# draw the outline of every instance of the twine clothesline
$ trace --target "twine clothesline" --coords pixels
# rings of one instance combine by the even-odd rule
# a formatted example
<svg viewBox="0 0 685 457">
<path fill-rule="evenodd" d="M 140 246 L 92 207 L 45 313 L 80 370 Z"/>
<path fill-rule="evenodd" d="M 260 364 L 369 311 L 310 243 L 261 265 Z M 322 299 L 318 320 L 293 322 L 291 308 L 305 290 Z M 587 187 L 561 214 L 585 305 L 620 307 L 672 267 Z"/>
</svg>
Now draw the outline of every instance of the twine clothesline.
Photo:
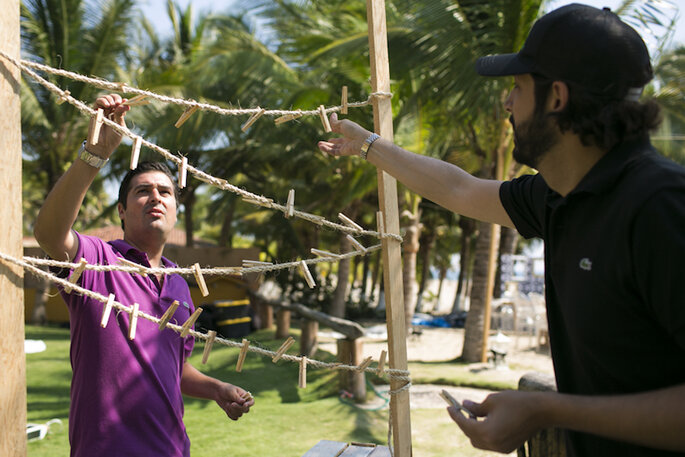
<svg viewBox="0 0 685 457">
<path fill-rule="evenodd" d="M 353 235 L 362 236 L 372 236 L 380 239 L 385 238 L 401 242 L 403 238 L 399 235 L 391 233 L 380 233 L 376 231 L 366 230 L 332 222 L 320 216 L 290 208 L 286 205 L 281 205 L 266 197 L 248 191 L 231 184 L 227 181 L 210 175 L 188 164 L 184 167 L 199 180 L 223 190 L 239 195 L 246 202 L 258 206 L 270 208 L 319 225 Z M 81 112 L 89 117 L 96 116 L 97 111 L 72 96 L 67 92 L 37 74 L 26 65 L 12 58 L 0 50 L 0 55 L 7 59 L 50 91 L 74 106 Z M 182 157 L 175 156 L 168 150 L 157 145 L 134 133 L 127 128 L 105 117 L 101 121 L 117 132 L 134 140 L 158 153 L 168 160 L 174 162 L 179 168 L 184 161 Z"/>
</svg>

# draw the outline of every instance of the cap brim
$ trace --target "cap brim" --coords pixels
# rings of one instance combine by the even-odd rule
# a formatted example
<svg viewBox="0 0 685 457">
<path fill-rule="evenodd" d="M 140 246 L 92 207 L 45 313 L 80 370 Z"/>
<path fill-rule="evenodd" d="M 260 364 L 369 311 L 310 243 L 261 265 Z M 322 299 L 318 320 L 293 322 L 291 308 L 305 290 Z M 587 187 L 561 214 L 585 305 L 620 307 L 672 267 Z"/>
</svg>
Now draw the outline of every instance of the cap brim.
<svg viewBox="0 0 685 457">
<path fill-rule="evenodd" d="M 475 66 L 478 74 L 482 76 L 506 76 L 530 73 L 533 73 L 533 67 L 523 62 L 516 52 L 511 54 L 492 55 L 478 58 Z"/>
</svg>

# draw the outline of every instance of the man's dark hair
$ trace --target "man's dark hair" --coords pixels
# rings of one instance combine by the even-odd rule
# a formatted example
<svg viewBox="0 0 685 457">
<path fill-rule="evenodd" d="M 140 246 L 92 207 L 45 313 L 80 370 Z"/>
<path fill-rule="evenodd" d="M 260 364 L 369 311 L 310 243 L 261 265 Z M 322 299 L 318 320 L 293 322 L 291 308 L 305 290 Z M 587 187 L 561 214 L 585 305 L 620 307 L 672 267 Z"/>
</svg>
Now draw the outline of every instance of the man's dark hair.
<svg viewBox="0 0 685 457">
<path fill-rule="evenodd" d="M 551 114 L 556 120 L 561 132 L 571 131 L 579 136 L 583 145 L 588 146 L 594 145 L 607 150 L 611 149 L 619 143 L 644 137 L 657 128 L 661 121 L 660 108 L 654 100 L 643 102 L 622 100 L 592 93 L 585 88 L 577 84 L 564 81 L 567 85 L 569 90 L 569 100 L 562 112 Z M 535 115 L 542 114 L 554 80 L 534 74 Z"/>
<path fill-rule="evenodd" d="M 145 161 L 138 164 L 138 166 L 133 170 L 129 170 L 123 179 L 120 185 L 118 197 L 118 201 L 126 210 L 126 202 L 130 189 L 131 182 L 134 177 L 145 172 L 158 171 L 163 173 L 168 176 L 173 186 L 175 199 L 178 205 L 179 199 L 179 190 L 174 179 L 174 177 L 168 167 L 163 162 L 155 162 Z M 124 223 L 122 219 L 121 224 L 123 230 L 124 228 Z"/>
</svg>

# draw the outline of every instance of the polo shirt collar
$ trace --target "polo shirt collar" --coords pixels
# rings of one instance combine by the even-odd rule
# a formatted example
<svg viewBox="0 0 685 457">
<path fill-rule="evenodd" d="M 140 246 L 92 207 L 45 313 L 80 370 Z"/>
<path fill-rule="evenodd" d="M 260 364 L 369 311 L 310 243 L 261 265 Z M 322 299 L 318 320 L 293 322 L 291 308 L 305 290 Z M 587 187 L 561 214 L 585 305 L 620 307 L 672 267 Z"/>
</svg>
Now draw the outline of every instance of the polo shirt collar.
<svg viewBox="0 0 685 457">
<path fill-rule="evenodd" d="M 140 263 L 146 266 L 150 267 L 149 259 L 146 253 L 139 250 L 122 239 L 118 239 L 109 242 L 110 245 L 127 259 Z M 161 260 L 165 268 L 174 268 L 178 266 L 174 263 L 162 255 Z"/>
</svg>

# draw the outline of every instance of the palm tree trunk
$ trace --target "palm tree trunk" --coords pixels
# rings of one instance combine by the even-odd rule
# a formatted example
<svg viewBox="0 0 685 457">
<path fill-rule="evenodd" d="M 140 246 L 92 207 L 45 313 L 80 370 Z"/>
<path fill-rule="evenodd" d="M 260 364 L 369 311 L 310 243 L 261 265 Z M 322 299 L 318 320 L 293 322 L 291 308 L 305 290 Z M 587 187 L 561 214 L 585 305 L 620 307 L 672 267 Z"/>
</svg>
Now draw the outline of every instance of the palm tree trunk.
<svg viewBox="0 0 685 457">
<path fill-rule="evenodd" d="M 413 316 L 416 305 L 417 291 L 418 287 L 416 281 L 416 272 L 417 254 L 420 246 L 419 239 L 421 230 L 420 217 L 420 211 L 416 211 L 410 218 L 410 225 L 407 225 L 403 245 L 403 283 L 405 306 L 405 323 L 408 331 L 411 327 L 411 320 Z"/>
<path fill-rule="evenodd" d="M 502 227 L 500 233 L 500 239 L 497 266 L 497 271 L 495 277 L 495 281 L 493 293 L 493 298 L 500 298 L 504 290 L 504 284 L 502 284 L 501 276 L 501 260 L 503 255 L 512 255 L 514 254 L 519 237 L 518 233 L 514 229 L 507 227 Z"/>
<path fill-rule="evenodd" d="M 464 308 L 463 303 L 467 293 L 470 276 L 472 255 L 471 243 L 475 230 L 475 221 L 465 217 L 460 217 L 459 221 L 459 225 L 461 229 L 461 238 L 462 238 L 460 254 L 460 270 L 457 289 L 453 303 L 451 314 L 455 315 Z"/>
<path fill-rule="evenodd" d="M 186 247 L 194 247 L 194 241 L 193 237 L 194 233 L 194 225 L 193 214 L 195 199 L 195 190 L 197 189 L 189 184 L 184 190 L 182 199 L 184 207 L 184 225 L 186 237 Z"/>
<path fill-rule="evenodd" d="M 422 267 L 421 278 L 418 289 L 417 298 L 416 312 L 422 312 L 422 298 L 430 271 L 430 257 L 435 241 L 435 235 L 433 231 L 427 235 L 423 237 L 423 242 L 420 243 L 420 254 L 422 261 Z"/>
<path fill-rule="evenodd" d="M 218 242 L 219 246 L 230 248 L 232 248 L 232 230 L 231 226 L 234 218 L 236 205 L 238 199 L 233 197 L 229 203 L 225 216 L 223 220 L 220 234 Z"/>
</svg>

